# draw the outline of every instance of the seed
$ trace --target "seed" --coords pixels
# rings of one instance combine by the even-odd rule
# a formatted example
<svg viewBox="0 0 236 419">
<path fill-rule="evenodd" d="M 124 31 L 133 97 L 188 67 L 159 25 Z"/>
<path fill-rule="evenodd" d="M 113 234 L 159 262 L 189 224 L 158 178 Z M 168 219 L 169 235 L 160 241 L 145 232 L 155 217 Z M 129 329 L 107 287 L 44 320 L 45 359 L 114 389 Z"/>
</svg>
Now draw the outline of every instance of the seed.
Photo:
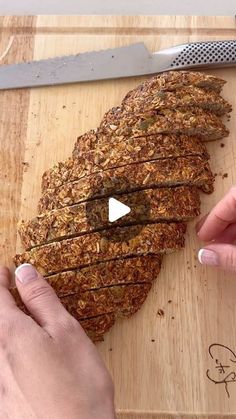
<svg viewBox="0 0 236 419">
<path fill-rule="evenodd" d="M 100 247 L 102 252 L 105 252 L 107 247 L 107 242 L 105 238 L 101 238 L 100 243 Z"/>
<path fill-rule="evenodd" d="M 118 127 L 115 125 L 111 125 L 109 126 L 111 130 L 115 131 Z"/>
</svg>

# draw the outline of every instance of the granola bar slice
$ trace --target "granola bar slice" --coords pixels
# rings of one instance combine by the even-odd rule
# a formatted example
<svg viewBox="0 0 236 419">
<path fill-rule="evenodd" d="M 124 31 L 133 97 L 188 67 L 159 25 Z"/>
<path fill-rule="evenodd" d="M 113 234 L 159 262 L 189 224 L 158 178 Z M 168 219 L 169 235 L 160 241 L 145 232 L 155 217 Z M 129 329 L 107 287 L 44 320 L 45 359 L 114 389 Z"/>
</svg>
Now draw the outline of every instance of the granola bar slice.
<svg viewBox="0 0 236 419">
<path fill-rule="evenodd" d="M 73 158 L 70 158 L 64 162 L 60 162 L 43 174 L 42 183 L 42 191 L 60 186 L 65 183 L 74 181 L 97 171 L 120 167 L 129 164 L 165 158 L 170 158 L 190 156 L 201 156 L 208 159 L 209 155 L 205 146 L 198 137 L 193 137 L 160 134 L 146 137 L 128 138 L 124 141 L 112 138 L 109 142 L 104 137 L 99 138 L 97 148 L 89 151 L 83 155 L 80 155 L 80 151 L 75 146 L 73 154 Z"/>
<path fill-rule="evenodd" d="M 229 132 L 219 117 L 210 112 L 205 111 L 199 108 L 193 108 L 186 111 L 178 109 L 164 109 L 160 112 L 156 111 L 151 111 L 144 113 L 137 113 L 135 114 L 127 112 L 122 107 L 116 107 L 107 112 L 104 117 L 99 128 L 98 133 L 108 136 L 120 136 L 137 137 L 162 133 L 183 134 L 190 136 L 197 136 L 207 141 L 220 139 L 224 137 L 228 136 Z"/>
<path fill-rule="evenodd" d="M 213 91 L 206 91 L 203 89 L 191 85 L 174 91 L 160 90 L 154 93 L 150 92 L 150 89 L 143 89 L 139 96 L 133 97 L 132 92 L 126 96 L 122 102 L 122 106 L 126 112 L 142 113 L 154 110 L 173 109 L 179 108 L 187 110 L 192 107 L 202 108 L 204 110 L 208 110 L 219 116 L 225 115 L 232 111 L 232 106 L 224 99 L 220 95 Z"/>
<path fill-rule="evenodd" d="M 121 285 L 105 288 L 101 288 L 97 290 L 92 290 L 69 296 L 62 297 L 61 302 L 69 312 L 72 315 L 79 320 L 85 318 L 99 315 L 109 313 L 113 310 L 117 318 L 118 317 L 132 316 L 139 309 L 144 302 L 153 283 L 146 283 L 131 285 Z"/>
<path fill-rule="evenodd" d="M 133 164 L 105 171 L 101 171 L 73 182 L 62 185 L 58 188 L 46 191 L 42 196 L 38 204 L 39 213 L 43 213 L 49 210 L 57 209 L 92 199 L 100 198 L 116 194 L 128 193 L 137 190 L 161 187 L 169 187 L 185 185 L 197 186 L 207 193 L 211 193 L 213 189 L 214 178 L 211 171 L 209 164 L 206 159 L 197 156 L 195 157 L 182 157 L 174 159 L 162 159 L 154 161 Z"/>
<path fill-rule="evenodd" d="M 172 188 L 148 189 L 144 191 L 139 191 L 119 196 L 116 195 L 112 196 L 131 208 L 131 212 L 125 216 L 112 223 L 109 222 L 108 211 L 108 203 L 107 198 L 96 200 L 91 203 L 82 203 L 56 210 L 49 211 L 34 218 L 28 221 L 23 221 L 18 224 L 18 231 L 20 235 L 23 246 L 27 249 L 57 240 L 70 237 L 76 235 L 82 235 L 89 232 L 96 231 L 113 227 L 117 225 L 121 226 L 152 222 L 168 221 L 187 221 L 199 215 L 200 213 L 200 201 L 199 192 L 196 187 L 184 186 Z"/>
<path fill-rule="evenodd" d="M 154 281 L 160 272 L 162 260 L 162 254 L 150 255 L 134 257 L 103 262 L 83 268 L 62 272 L 46 277 L 47 280 L 54 289 L 58 296 L 61 297 L 73 293 L 77 293 L 85 291 L 108 287 L 115 285 L 134 284 L 146 283 Z"/>
<path fill-rule="evenodd" d="M 77 294 L 73 294 L 61 297 L 59 299 L 68 312 L 78 320 L 84 319 L 114 312 L 117 317 L 121 317 L 130 316 L 136 312 L 141 306 L 145 300 L 151 288 L 152 284 L 150 281 L 149 283 L 120 285 L 81 292 Z"/>
<path fill-rule="evenodd" d="M 70 295 L 90 290 L 95 290 L 101 288 L 110 287 L 115 285 L 138 284 L 152 282 L 155 280 L 160 272 L 162 260 L 162 254 L 158 254 L 156 255 L 150 255 L 133 257 L 102 262 L 84 268 L 67 271 L 45 277 L 47 281 L 53 288 L 59 298 Z M 17 288 L 11 288 L 12 294 L 17 300 L 18 296 Z"/>
<path fill-rule="evenodd" d="M 226 82 L 225 80 L 219 78 L 212 75 L 208 75 L 204 73 L 199 72 L 183 71 L 169 71 L 159 75 L 149 78 L 132 90 L 126 95 L 129 99 L 133 98 L 134 99 L 139 98 L 143 94 L 151 94 L 161 90 L 174 91 L 181 88 L 188 86 L 192 86 L 219 93 L 222 89 Z"/>
<path fill-rule="evenodd" d="M 68 312 L 78 320 L 86 319 L 104 314 L 108 314 L 114 312 L 116 317 L 128 317 L 135 313 L 141 306 L 144 302 L 152 286 L 152 282 L 146 282 L 148 283 L 135 284 L 115 285 L 111 287 L 104 288 L 100 288 L 96 290 L 90 290 L 64 296 L 59 299 Z M 20 308 L 26 311 L 21 301 L 20 297 L 17 297 L 17 291 L 15 287 L 12 292 Z"/>
<path fill-rule="evenodd" d="M 64 270 L 75 269 L 100 262 L 134 256 L 165 253 L 181 249 L 184 245 L 184 234 L 187 226 L 183 223 L 158 223 L 143 225 L 140 231 L 140 225 L 125 227 L 117 227 L 110 229 L 107 233 L 106 237 L 102 237 L 99 233 L 92 233 L 71 239 L 63 240 L 59 242 L 55 242 L 34 248 L 31 250 L 15 256 L 14 260 L 17 266 L 27 262 L 35 266 L 41 274 L 46 275 L 60 272 Z"/>
</svg>

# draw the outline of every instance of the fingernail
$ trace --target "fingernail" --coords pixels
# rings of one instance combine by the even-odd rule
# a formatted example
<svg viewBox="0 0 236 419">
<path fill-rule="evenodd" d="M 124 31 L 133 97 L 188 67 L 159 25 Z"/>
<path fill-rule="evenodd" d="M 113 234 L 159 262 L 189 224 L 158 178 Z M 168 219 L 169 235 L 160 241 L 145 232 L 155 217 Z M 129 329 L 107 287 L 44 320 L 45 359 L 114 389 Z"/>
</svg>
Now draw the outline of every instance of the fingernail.
<svg viewBox="0 0 236 419">
<path fill-rule="evenodd" d="M 198 258 L 200 263 L 204 265 L 217 266 L 219 265 L 219 259 L 217 253 L 211 250 L 207 249 L 200 249 L 198 253 Z"/>
<path fill-rule="evenodd" d="M 31 264 L 26 263 L 21 265 L 15 270 L 15 275 L 16 277 L 19 281 L 20 282 L 24 284 L 32 281 L 38 279 L 38 274 L 36 270 Z"/>
</svg>

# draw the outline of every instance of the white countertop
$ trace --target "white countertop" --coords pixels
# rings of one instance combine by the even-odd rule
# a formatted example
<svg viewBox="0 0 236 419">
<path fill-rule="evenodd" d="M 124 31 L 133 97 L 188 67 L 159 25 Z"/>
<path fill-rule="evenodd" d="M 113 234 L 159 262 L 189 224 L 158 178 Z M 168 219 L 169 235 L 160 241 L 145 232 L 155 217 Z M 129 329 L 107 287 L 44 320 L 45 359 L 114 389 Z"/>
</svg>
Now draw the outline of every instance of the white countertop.
<svg viewBox="0 0 236 419">
<path fill-rule="evenodd" d="M 180 0 L 182 1 L 174 0 L 85 0 L 35 0 L 0 0 L 0 15 L 11 15 L 24 14 L 28 15 L 45 14 L 117 14 L 126 15 L 145 14 L 190 15 L 221 15 L 226 16 L 231 15 L 236 16 L 236 5 L 235 0 Z"/>
</svg>

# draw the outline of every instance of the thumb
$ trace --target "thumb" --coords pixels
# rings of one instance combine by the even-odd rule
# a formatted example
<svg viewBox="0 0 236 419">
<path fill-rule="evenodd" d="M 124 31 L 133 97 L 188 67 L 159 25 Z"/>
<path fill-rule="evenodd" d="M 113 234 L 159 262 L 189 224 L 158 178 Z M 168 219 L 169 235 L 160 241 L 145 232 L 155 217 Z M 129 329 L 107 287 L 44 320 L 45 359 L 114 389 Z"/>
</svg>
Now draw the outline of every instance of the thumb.
<svg viewBox="0 0 236 419">
<path fill-rule="evenodd" d="M 236 271 L 236 246 L 230 244 L 226 244 L 214 243 L 216 244 L 211 244 L 199 250 L 198 257 L 201 264 L 206 265 L 218 267 L 230 271 Z"/>
<path fill-rule="evenodd" d="M 60 301 L 53 289 L 47 282 L 36 270 L 32 265 L 26 263 L 19 266 L 15 271 L 16 285 L 23 302 L 27 308 L 39 325 L 46 329 L 57 323 L 58 319 L 64 315 L 65 317 L 69 315 L 60 302 Z"/>
</svg>

